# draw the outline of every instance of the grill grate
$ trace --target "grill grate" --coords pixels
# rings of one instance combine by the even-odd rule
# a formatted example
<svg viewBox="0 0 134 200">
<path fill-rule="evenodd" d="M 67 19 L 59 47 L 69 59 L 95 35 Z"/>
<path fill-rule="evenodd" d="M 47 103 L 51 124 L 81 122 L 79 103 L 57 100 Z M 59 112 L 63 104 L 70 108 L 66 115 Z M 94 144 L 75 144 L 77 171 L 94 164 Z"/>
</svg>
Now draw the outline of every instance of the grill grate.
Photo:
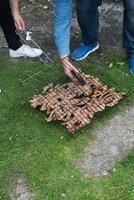
<svg viewBox="0 0 134 200">
<path fill-rule="evenodd" d="M 46 120 L 48 121 L 46 122 L 56 121 L 60 121 L 62 125 L 66 126 L 66 127 L 70 133 L 74 135 L 77 131 L 89 124 L 91 123 L 91 119 L 95 116 L 96 113 L 104 111 L 107 107 L 112 107 L 117 104 L 123 98 L 125 94 L 123 93 L 116 93 L 114 88 L 108 88 L 108 86 L 100 82 L 99 79 L 95 78 L 92 76 L 82 73 L 82 76 L 86 83 L 85 85 L 80 85 L 80 83 L 76 81 L 75 82 L 71 82 L 61 85 L 55 85 L 55 87 L 52 83 L 48 85 L 48 86 L 44 88 L 42 93 L 38 95 L 35 95 L 31 101 L 30 102 L 32 107 L 35 108 L 39 106 L 42 112 L 46 112 L 48 116 Z"/>
</svg>

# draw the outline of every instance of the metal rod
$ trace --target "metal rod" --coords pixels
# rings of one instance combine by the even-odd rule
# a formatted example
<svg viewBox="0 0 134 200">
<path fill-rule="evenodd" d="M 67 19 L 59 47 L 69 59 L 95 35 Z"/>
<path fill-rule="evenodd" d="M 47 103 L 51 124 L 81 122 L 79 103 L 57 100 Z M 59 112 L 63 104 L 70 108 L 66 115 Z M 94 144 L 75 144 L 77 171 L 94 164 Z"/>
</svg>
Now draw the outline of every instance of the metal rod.
<svg viewBox="0 0 134 200">
<path fill-rule="evenodd" d="M 25 41 L 25 45 L 26 44 L 30 47 L 29 43 L 23 38 L 21 34 L 19 34 L 16 30 L 16 32 L 23 41 L 24 43 Z M 48 66 L 43 59 L 39 56 L 37 57 L 41 60 L 40 61 L 44 63 L 44 65 Z M 33 51 L 35 54 L 37 53 L 33 50 Z"/>
</svg>

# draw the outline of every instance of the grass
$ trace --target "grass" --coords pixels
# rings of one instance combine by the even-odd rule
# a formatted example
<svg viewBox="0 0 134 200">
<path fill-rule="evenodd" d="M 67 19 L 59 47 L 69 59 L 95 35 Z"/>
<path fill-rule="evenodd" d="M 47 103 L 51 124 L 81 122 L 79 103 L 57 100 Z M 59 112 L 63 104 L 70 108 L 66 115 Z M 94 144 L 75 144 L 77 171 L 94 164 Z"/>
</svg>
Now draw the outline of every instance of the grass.
<svg viewBox="0 0 134 200">
<path fill-rule="evenodd" d="M 45 122 L 44 115 L 37 110 L 33 110 L 29 105 L 29 100 L 33 94 L 38 93 L 42 88 L 50 82 L 65 82 L 66 78 L 60 68 L 46 69 L 40 63 L 33 61 L 26 61 L 14 62 L 7 59 L 0 59 L 0 87 L 2 91 L 0 94 L 0 132 L 1 136 L 0 143 L 0 200 L 6 200 L 10 199 L 9 194 L 10 193 L 12 180 L 18 176 L 25 177 L 28 182 L 30 189 L 35 192 L 37 200 L 59 200 L 63 199 L 68 200 L 134 200 L 134 157 L 133 152 L 125 159 L 116 166 L 116 172 L 110 172 L 108 176 L 100 179 L 89 179 L 85 178 L 80 170 L 75 166 L 74 161 L 86 145 L 92 141 L 92 131 L 94 127 L 98 126 L 116 113 L 132 103 L 134 99 L 133 91 L 134 83 L 134 78 L 129 74 L 128 63 L 119 58 L 111 59 L 110 58 L 109 63 L 113 63 L 112 68 L 108 68 L 108 64 L 101 59 L 96 59 L 96 56 L 93 56 L 90 61 L 90 67 L 85 65 L 83 67 L 83 71 L 99 77 L 105 83 L 112 87 L 115 87 L 117 91 L 122 91 L 127 93 L 130 95 L 117 106 L 105 112 L 98 115 L 94 120 L 92 125 L 82 130 L 80 134 L 75 138 L 70 138 L 67 133 L 66 129 L 61 126 L 57 123 L 53 123 L 49 124 Z M 36 72 L 40 70 L 43 71 L 38 80 L 40 81 L 32 80 L 22 88 L 19 79 L 25 78 L 27 73 Z M 78 65 L 82 66 L 82 62 Z M 124 63 L 118 63 L 119 61 Z"/>
</svg>

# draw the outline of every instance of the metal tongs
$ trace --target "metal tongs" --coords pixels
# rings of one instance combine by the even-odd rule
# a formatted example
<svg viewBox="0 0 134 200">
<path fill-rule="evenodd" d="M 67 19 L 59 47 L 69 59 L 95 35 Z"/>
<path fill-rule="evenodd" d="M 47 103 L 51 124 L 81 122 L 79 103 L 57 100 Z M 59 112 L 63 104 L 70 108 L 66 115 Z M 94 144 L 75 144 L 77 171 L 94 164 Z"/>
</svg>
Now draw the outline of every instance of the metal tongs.
<svg viewBox="0 0 134 200">
<path fill-rule="evenodd" d="M 82 76 L 79 74 L 75 73 L 75 71 L 71 71 L 72 74 L 77 80 L 81 85 L 85 85 L 86 83 Z"/>
</svg>

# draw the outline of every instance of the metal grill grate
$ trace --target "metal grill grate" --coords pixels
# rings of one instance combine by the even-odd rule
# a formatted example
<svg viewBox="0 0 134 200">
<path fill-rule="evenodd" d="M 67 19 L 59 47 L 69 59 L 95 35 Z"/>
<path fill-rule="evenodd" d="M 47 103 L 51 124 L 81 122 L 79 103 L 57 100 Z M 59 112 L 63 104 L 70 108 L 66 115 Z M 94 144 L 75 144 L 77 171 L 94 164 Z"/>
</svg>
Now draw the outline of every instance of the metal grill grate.
<svg viewBox="0 0 134 200">
<path fill-rule="evenodd" d="M 30 102 L 32 107 L 35 108 L 39 106 L 41 111 L 44 112 L 46 111 L 48 116 L 47 121 L 47 122 L 56 121 L 60 121 L 68 130 L 71 134 L 74 134 L 80 129 L 91 123 L 91 119 L 93 118 L 96 113 L 103 111 L 108 107 L 112 107 L 118 103 L 123 97 L 126 94 L 120 93 L 116 93 L 114 89 L 109 88 L 105 85 L 100 82 L 99 79 L 95 78 L 92 76 L 82 73 L 82 76 L 86 83 L 85 85 L 80 85 L 79 82 L 71 82 L 66 84 L 53 86 L 53 84 L 49 84 L 48 86 L 44 88 L 42 93 L 33 97 L 33 98 Z"/>
</svg>

